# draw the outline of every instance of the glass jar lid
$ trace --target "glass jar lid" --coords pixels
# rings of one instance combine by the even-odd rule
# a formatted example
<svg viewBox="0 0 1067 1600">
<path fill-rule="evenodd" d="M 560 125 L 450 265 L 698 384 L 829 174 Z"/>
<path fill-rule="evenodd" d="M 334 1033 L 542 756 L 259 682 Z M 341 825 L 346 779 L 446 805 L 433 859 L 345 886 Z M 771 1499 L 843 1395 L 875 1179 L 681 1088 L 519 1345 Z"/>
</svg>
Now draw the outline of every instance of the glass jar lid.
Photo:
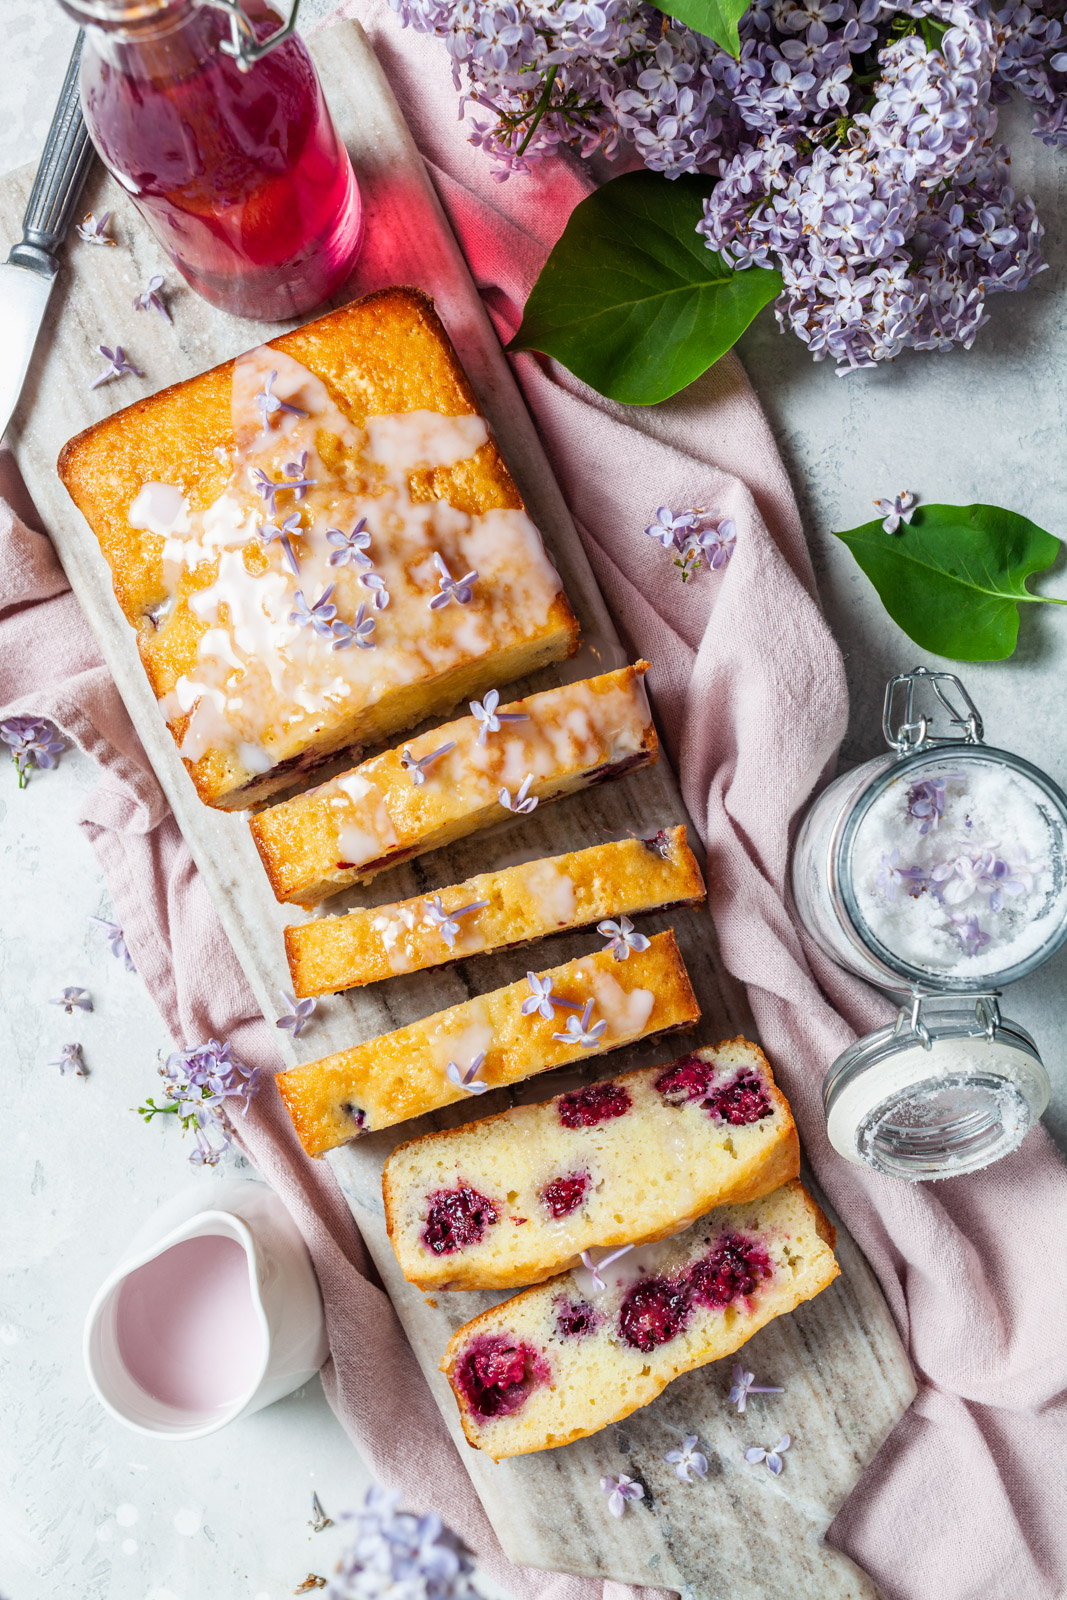
<svg viewBox="0 0 1067 1600">
<path fill-rule="evenodd" d="M 833 1063 L 824 1081 L 824 1104 L 830 1141 L 840 1155 L 883 1173 L 913 1181 L 958 1176 L 985 1167 L 1015 1149 L 1049 1102 L 1050 1082 L 1035 1043 L 1022 1026 L 1001 1017 L 995 994 L 915 996 L 892 1023 L 859 1039 Z"/>
</svg>

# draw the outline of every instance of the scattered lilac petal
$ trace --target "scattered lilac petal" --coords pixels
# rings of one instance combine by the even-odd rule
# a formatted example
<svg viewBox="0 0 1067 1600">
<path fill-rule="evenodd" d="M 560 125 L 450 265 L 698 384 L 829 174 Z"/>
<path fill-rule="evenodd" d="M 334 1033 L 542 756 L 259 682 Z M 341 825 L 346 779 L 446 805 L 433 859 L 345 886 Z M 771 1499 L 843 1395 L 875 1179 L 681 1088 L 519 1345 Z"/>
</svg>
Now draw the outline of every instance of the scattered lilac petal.
<svg viewBox="0 0 1067 1600">
<path fill-rule="evenodd" d="M 899 531 L 901 523 L 910 524 L 916 504 L 916 495 L 906 490 L 896 495 L 893 500 L 882 498 L 874 500 L 876 507 L 883 516 L 883 529 L 888 534 L 895 534 Z"/>
<path fill-rule="evenodd" d="M 82 1045 L 76 1042 L 66 1044 L 61 1047 L 60 1057 L 50 1061 L 49 1065 L 59 1067 L 62 1075 L 72 1074 L 84 1077 L 90 1075 L 82 1054 Z"/>
<path fill-rule="evenodd" d="M 614 1517 L 619 1518 L 623 1516 L 628 1502 L 642 1500 L 645 1492 L 643 1486 L 622 1472 L 618 1477 L 604 1476 L 600 1481 L 601 1492 L 608 1495 L 608 1509 Z"/>
<path fill-rule="evenodd" d="M 585 1049 L 594 1048 L 600 1041 L 607 1028 L 607 1022 L 605 1018 L 590 1026 L 594 1002 L 591 998 L 585 1004 L 580 1018 L 573 1015 L 568 1018 L 563 1032 L 553 1034 L 553 1039 L 565 1044 L 576 1045 Z"/>
<path fill-rule="evenodd" d="M 122 929 L 119 924 L 92 915 L 88 921 L 102 929 L 108 941 L 112 956 L 123 961 L 126 970 L 131 973 L 137 971 L 126 944 Z"/>
<path fill-rule="evenodd" d="M 597 925 L 597 930 L 608 942 L 607 949 L 611 951 L 615 960 L 620 961 L 627 960 L 631 952 L 640 953 L 650 947 L 648 938 L 634 930 L 634 926 L 629 917 L 622 915 L 617 923 L 611 920 L 603 921 Z"/>
<path fill-rule="evenodd" d="M 474 570 L 469 571 L 461 579 L 453 579 L 440 553 L 434 552 L 434 560 L 439 572 L 438 586 L 439 592 L 429 603 L 430 610 L 439 610 L 448 605 L 454 600 L 461 605 L 467 605 L 473 597 L 473 584 L 477 581 L 479 574 Z"/>
<path fill-rule="evenodd" d="M 685 1436 L 682 1447 L 667 1452 L 663 1458 L 666 1463 L 673 1466 L 677 1477 L 683 1482 L 692 1482 L 694 1473 L 700 1480 L 706 1477 L 708 1466 L 707 1457 L 696 1448 L 698 1441 L 698 1435 Z"/>
<path fill-rule="evenodd" d="M 97 347 L 98 351 L 109 363 L 107 369 L 96 377 L 89 386 L 91 390 L 116 379 L 120 379 L 127 375 L 145 376 L 143 371 L 130 362 L 122 346 L 117 344 L 113 349 L 102 344 Z"/>
<path fill-rule="evenodd" d="M 505 809 L 516 814 L 528 814 L 535 810 L 538 804 L 538 797 L 529 795 L 529 790 L 533 781 L 533 774 L 529 772 L 524 779 L 514 798 L 506 788 L 501 789 L 498 796 L 499 802 Z"/>
<path fill-rule="evenodd" d="M 500 731 L 502 723 L 530 720 L 526 713 L 500 712 L 497 709 L 500 697 L 497 689 L 490 689 L 481 702 L 476 700 L 468 703 L 471 713 L 480 725 L 477 741 L 478 745 L 486 745 L 488 734 Z"/>
<path fill-rule="evenodd" d="M 446 1067 L 446 1077 L 456 1087 L 470 1094 L 477 1095 L 487 1092 L 489 1085 L 477 1076 L 485 1060 L 485 1051 L 474 1057 L 466 1070 L 461 1070 L 456 1062 L 449 1060 Z"/>
<path fill-rule="evenodd" d="M 255 394 L 255 402 L 260 411 L 263 427 L 268 428 L 270 416 L 280 412 L 291 414 L 299 418 L 306 418 L 309 414 L 300 408 L 282 400 L 272 393 L 274 383 L 278 376 L 277 370 L 271 370 L 265 381 L 263 389 Z"/>
<path fill-rule="evenodd" d="M 165 280 L 163 274 L 156 274 L 149 279 L 145 290 L 141 293 L 134 297 L 133 303 L 135 310 L 145 310 L 154 309 L 161 314 L 170 322 L 172 318 L 160 292 L 164 288 Z"/>
<path fill-rule="evenodd" d="M 299 1036 L 305 1029 L 317 1006 L 317 999 L 308 997 L 298 1000 L 290 993 L 283 992 L 283 999 L 288 1009 L 276 1022 L 276 1028 L 290 1031 L 294 1038 Z"/>
<path fill-rule="evenodd" d="M 633 1244 L 628 1244 L 607 1253 L 598 1261 L 594 1262 L 591 1250 L 581 1251 L 581 1260 L 585 1268 L 590 1272 L 593 1291 L 598 1293 L 605 1292 L 606 1284 L 602 1276 L 602 1270 L 630 1252 L 635 1248 Z"/>
<path fill-rule="evenodd" d="M 779 1394 L 785 1392 L 781 1387 L 756 1385 L 754 1381 L 754 1374 L 745 1370 L 740 1363 L 735 1363 L 732 1370 L 733 1384 L 729 1393 L 729 1403 L 736 1405 L 739 1414 L 745 1414 L 748 1395 L 753 1394 Z"/>
<path fill-rule="evenodd" d="M 106 210 L 98 220 L 91 212 L 87 213 L 83 220 L 76 228 L 77 235 L 83 242 L 98 246 L 114 246 L 117 241 L 108 234 L 108 227 L 112 213 Z"/>
<path fill-rule="evenodd" d="M 50 1005 L 62 1007 L 67 1015 L 72 1015 L 76 1008 L 88 1012 L 93 1012 L 93 1003 L 88 991 L 79 987 L 67 987 L 62 990 L 60 995 L 49 1000 Z"/>
<path fill-rule="evenodd" d="M 425 783 L 428 767 L 456 747 L 456 741 L 449 741 L 421 757 L 415 758 L 406 746 L 400 758 L 401 769 L 410 772 L 413 785 L 420 786 Z"/>
</svg>

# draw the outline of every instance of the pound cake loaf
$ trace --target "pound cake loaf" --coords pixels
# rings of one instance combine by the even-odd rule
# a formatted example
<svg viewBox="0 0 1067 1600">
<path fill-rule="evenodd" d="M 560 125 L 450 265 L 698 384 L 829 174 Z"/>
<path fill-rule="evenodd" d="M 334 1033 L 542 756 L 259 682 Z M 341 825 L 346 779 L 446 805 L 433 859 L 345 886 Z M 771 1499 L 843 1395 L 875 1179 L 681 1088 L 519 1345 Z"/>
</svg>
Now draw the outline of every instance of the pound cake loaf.
<svg viewBox="0 0 1067 1600">
<path fill-rule="evenodd" d="M 682 826 L 662 831 L 649 839 L 625 839 L 481 874 L 433 894 L 286 927 L 285 946 L 295 995 L 309 997 L 362 986 L 399 974 L 431 968 L 456 959 L 517 947 L 564 929 L 577 929 L 606 918 L 699 903 L 704 896 L 704 882 Z M 616 959 L 627 959 L 631 940 L 617 938 Z M 616 921 L 612 932 L 626 933 Z"/>
<path fill-rule="evenodd" d="M 344 750 L 354 752 L 574 651 L 579 631 L 559 579 L 475 403 L 474 396 L 430 300 L 414 289 L 393 288 L 370 295 L 225 364 L 136 403 L 78 434 L 59 456 L 59 474 L 100 543 L 122 611 L 136 632 L 142 662 L 200 798 L 221 809 L 247 808 Z"/>
<path fill-rule="evenodd" d="M 409 1119 L 492 1088 L 510 1084 L 564 1064 L 572 1064 L 649 1035 L 686 1027 L 698 1020 L 700 1012 L 672 932 L 653 936 L 647 948 L 619 964 L 607 949 L 460 1004 L 333 1056 L 279 1074 L 275 1080 L 305 1150 L 314 1157 L 357 1137 Z"/>
<path fill-rule="evenodd" d="M 278 901 L 310 905 L 355 883 L 366 883 L 383 870 L 534 807 L 657 760 L 658 742 L 642 681 L 649 664 L 640 660 L 635 665 L 518 700 L 488 714 L 486 709 L 423 734 L 302 795 L 269 808 L 250 820 L 251 831 Z"/>
<path fill-rule="evenodd" d="M 441 1365 L 454 1391 L 467 1441 L 496 1459 L 562 1446 L 594 1433 L 651 1402 L 676 1376 L 736 1352 L 761 1327 L 821 1291 L 838 1275 L 832 1226 L 796 1179 L 761 1199 L 718 1207 L 677 1236 L 630 1252 L 596 1270 L 576 1269 L 529 1290 L 483 1313 L 454 1334 Z"/>
<path fill-rule="evenodd" d="M 400 1145 L 387 1160 L 382 1176 L 388 1234 L 405 1277 L 423 1289 L 511 1288 L 536 1283 L 579 1265 L 583 1250 L 660 1240 L 722 1202 L 748 1200 L 771 1192 L 799 1173 L 799 1146 L 792 1116 L 761 1050 L 741 1037 L 661 1066 L 643 1069 L 560 1096 L 544 1104 L 524 1106 Z"/>
</svg>

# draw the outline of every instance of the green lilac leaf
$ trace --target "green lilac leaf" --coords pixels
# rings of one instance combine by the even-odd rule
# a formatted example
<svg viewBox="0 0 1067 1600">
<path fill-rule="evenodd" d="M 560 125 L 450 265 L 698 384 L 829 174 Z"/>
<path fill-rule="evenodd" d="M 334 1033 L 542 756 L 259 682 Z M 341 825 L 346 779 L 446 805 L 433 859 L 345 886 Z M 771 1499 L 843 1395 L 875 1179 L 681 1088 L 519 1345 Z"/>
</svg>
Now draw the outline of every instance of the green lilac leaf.
<svg viewBox="0 0 1067 1600">
<path fill-rule="evenodd" d="M 666 13 L 702 34 L 711 38 L 736 59 L 740 53 L 738 24 L 748 8 L 749 0 L 682 0 L 680 5 L 671 1 Z"/>
<path fill-rule="evenodd" d="M 997 507 L 977 504 L 968 506 L 925 505 L 915 510 L 910 526 L 903 524 L 896 535 L 885 534 L 881 518 L 835 536 L 845 543 L 877 591 L 889 615 L 917 645 L 958 661 L 1001 660 L 1011 655 L 1017 643 L 1020 602 L 1067 603 L 1028 592 L 1025 580 L 1051 566 L 1061 550 L 1060 541 L 1022 515 Z"/>
<path fill-rule="evenodd" d="M 712 182 L 691 174 L 672 180 L 644 169 L 620 176 L 594 191 L 576 207 L 529 296 L 521 326 L 508 349 L 538 351 L 554 358 L 598 392 L 625 404 L 654 404 L 673 395 L 700 376 L 732 346 L 759 311 L 784 287 L 778 271 L 754 268 L 736 272 L 695 233 Z"/>
</svg>

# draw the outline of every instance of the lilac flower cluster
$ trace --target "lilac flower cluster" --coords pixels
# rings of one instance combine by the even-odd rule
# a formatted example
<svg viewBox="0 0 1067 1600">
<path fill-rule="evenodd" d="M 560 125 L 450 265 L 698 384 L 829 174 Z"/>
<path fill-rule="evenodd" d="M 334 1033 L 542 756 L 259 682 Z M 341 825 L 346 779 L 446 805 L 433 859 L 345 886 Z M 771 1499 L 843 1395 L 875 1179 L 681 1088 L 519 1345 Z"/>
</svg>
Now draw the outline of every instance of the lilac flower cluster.
<svg viewBox="0 0 1067 1600">
<path fill-rule="evenodd" d="M 261 1087 L 262 1069 L 247 1067 L 233 1056 L 231 1045 L 213 1039 L 190 1050 L 171 1053 L 159 1067 L 168 1104 L 157 1105 L 151 1097 L 137 1111 L 148 1123 L 154 1115 L 172 1113 L 178 1116 L 184 1130 L 192 1129 L 196 1146 L 189 1158 L 192 1165 L 214 1166 L 232 1142 L 234 1131 L 226 1106 L 227 1098 L 240 1100 L 243 1114 Z"/>
<path fill-rule="evenodd" d="M 444 1526 L 435 1512 L 422 1517 L 397 1510 L 400 1494 L 374 1485 L 367 1492 L 363 1509 L 346 1519 L 356 1523 L 355 1539 L 342 1555 L 328 1589 L 327 1600 L 375 1600 L 388 1593 L 404 1596 L 404 1600 L 479 1600 L 469 1578 L 474 1566 L 462 1541 Z"/>
<path fill-rule="evenodd" d="M 830 357 L 842 374 L 893 357 L 904 349 L 939 350 L 973 343 L 994 292 L 1021 290 L 1041 268 L 1042 228 L 1031 200 L 1014 195 L 1007 148 L 995 142 L 998 104 L 1014 87 L 1034 105 L 1036 134 L 1049 144 L 1067 145 L 1067 37 L 1062 0 L 1001 5 L 985 0 L 755 0 L 740 22 L 740 58 L 639 0 L 390 0 L 405 24 L 443 39 L 473 128 L 472 141 L 490 153 L 498 179 L 522 172 L 560 146 L 612 155 L 624 137 L 648 167 L 671 176 L 701 171 L 718 179 L 699 230 L 738 270 L 774 265 L 786 281 L 776 312 L 820 360 Z"/>
<path fill-rule="evenodd" d="M 732 557 L 736 543 L 736 527 L 732 520 L 694 508 L 675 513 L 667 506 L 660 506 L 651 525 L 645 528 L 645 534 L 659 542 L 665 550 L 672 552 L 673 564 L 680 568 L 683 584 L 705 561 L 712 570 L 722 570 Z"/>
<path fill-rule="evenodd" d="M 54 769 L 58 764 L 58 757 L 66 747 L 60 731 L 47 719 L 24 716 L 13 716 L 0 721 L 0 740 L 10 748 L 16 769 L 19 789 L 27 786 L 29 769 L 35 766 L 42 770 Z"/>
</svg>

